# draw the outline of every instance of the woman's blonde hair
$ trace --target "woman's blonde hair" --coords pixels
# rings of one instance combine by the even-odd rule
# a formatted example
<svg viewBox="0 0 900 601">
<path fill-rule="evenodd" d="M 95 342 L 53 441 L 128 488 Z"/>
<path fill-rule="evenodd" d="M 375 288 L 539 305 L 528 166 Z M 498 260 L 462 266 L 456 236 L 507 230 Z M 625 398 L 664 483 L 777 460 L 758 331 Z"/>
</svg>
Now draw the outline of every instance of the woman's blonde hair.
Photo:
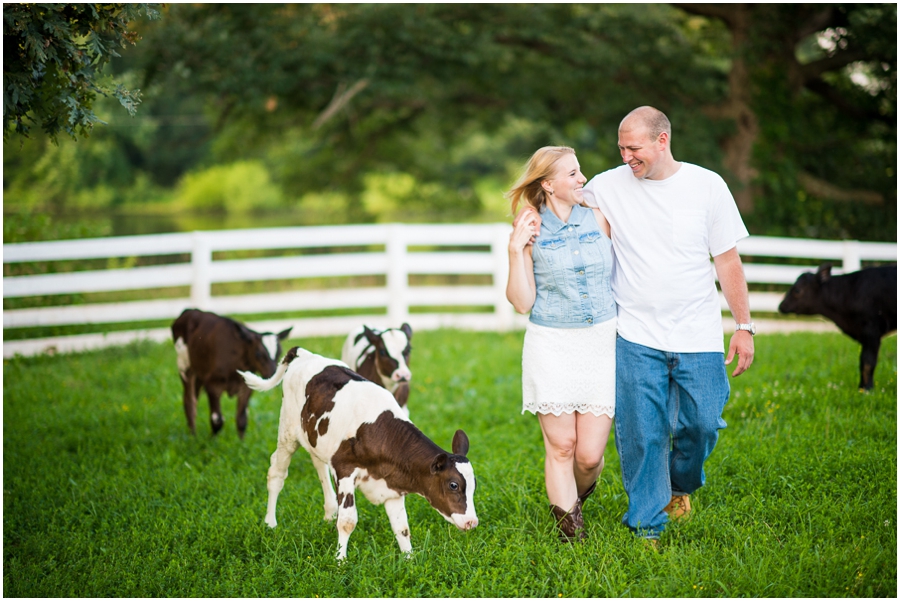
<svg viewBox="0 0 900 601">
<path fill-rule="evenodd" d="M 541 184 L 543 180 L 550 178 L 555 172 L 555 164 L 566 155 L 575 153 L 574 149 L 564 146 L 547 146 L 539 149 L 533 154 L 527 163 L 523 173 L 517 181 L 504 196 L 511 201 L 512 215 L 516 215 L 519 205 L 524 202 L 539 211 L 546 201 L 547 195 Z"/>
</svg>

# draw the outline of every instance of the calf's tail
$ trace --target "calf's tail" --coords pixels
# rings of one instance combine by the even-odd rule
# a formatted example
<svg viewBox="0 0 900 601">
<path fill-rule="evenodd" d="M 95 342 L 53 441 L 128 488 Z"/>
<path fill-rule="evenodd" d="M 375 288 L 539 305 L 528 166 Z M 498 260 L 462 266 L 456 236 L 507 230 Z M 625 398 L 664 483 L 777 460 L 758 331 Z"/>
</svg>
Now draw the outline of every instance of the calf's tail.
<svg viewBox="0 0 900 601">
<path fill-rule="evenodd" d="M 237 370 L 239 374 L 243 377 L 247 385 L 252 389 L 258 391 L 266 391 L 271 389 L 278 385 L 282 380 L 289 366 L 288 363 L 280 362 L 276 371 L 269 379 L 265 379 L 249 371 L 245 371 Z"/>
</svg>

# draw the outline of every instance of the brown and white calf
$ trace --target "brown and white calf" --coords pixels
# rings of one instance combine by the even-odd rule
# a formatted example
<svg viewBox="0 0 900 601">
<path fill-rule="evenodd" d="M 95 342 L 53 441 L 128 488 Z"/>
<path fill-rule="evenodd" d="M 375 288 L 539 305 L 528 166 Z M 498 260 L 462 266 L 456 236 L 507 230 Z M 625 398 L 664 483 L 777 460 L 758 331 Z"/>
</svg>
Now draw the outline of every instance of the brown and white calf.
<svg viewBox="0 0 900 601">
<path fill-rule="evenodd" d="M 176 361 L 183 385 L 183 403 L 189 429 L 194 435 L 198 399 L 201 387 L 206 390 L 210 407 L 210 421 L 213 434 L 217 434 L 224 425 L 220 404 L 221 395 L 225 392 L 238 398 L 236 421 L 239 436 L 243 437 L 248 423 L 247 412 L 251 391 L 236 370 L 255 371 L 267 377 L 275 373 L 278 357 L 281 352 L 280 341 L 286 339 L 292 327 L 277 334 L 269 333 L 259 333 L 232 319 L 196 309 L 186 309 L 173 323 L 171 327 L 176 353 Z"/>
<path fill-rule="evenodd" d="M 241 372 L 247 383 L 254 390 L 269 390 L 283 380 L 283 395 L 277 447 L 272 455 L 268 475 L 268 505 L 265 521 L 273 529 L 276 525 L 276 505 L 294 453 L 300 445 L 309 452 L 323 489 L 325 520 L 337 519 L 339 561 L 346 558 L 348 540 L 358 521 L 355 492 L 358 488 L 372 504 L 383 504 L 401 551 L 410 554 L 412 549 L 404 496 L 411 493 L 420 494 L 448 521 L 461 530 L 468 530 L 478 525 L 474 503 L 475 479 L 473 468 L 466 456 L 470 442 L 463 430 L 457 430 L 452 442 L 452 453 L 445 452 L 412 424 L 387 390 L 352 371 L 342 362 L 317 355 L 296 346 L 289 351 L 272 377 L 265 380 L 253 374 Z M 329 471 L 335 474 L 337 493 L 333 489 Z"/>
<path fill-rule="evenodd" d="M 351 332 L 343 345 L 341 358 L 350 368 L 369 380 L 381 385 L 393 394 L 408 418 L 409 412 L 407 405 L 410 381 L 412 376 L 409 366 L 411 347 L 412 330 L 408 323 L 403 323 L 401 327 L 382 330 L 373 329 L 364 325 Z"/>
</svg>

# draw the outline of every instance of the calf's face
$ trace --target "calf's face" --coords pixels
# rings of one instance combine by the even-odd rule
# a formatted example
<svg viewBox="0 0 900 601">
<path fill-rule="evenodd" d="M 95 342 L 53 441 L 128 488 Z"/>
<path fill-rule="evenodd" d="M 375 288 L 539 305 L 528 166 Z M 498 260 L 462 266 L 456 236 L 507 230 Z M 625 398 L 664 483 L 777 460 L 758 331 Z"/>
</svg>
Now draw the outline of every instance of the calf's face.
<svg viewBox="0 0 900 601">
<path fill-rule="evenodd" d="M 425 496 L 429 502 L 446 520 L 462 530 L 470 530 L 478 525 L 478 519 L 475 511 L 474 498 L 476 483 L 472 466 L 466 457 L 469 443 L 466 434 L 461 430 L 457 430 L 452 443 L 453 455 L 441 453 L 435 457 L 431 465 L 431 478 Z"/>
<path fill-rule="evenodd" d="M 819 268 L 816 274 L 805 273 L 800 276 L 781 302 L 778 309 L 780 313 L 793 313 L 807 315 L 812 315 L 820 313 L 819 307 L 821 295 L 821 285 L 830 279 L 831 265 L 825 264 Z"/>
<path fill-rule="evenodd" d="M 411 349 L 410 342 L 412 331 L 410 326 L 404 323 L 399 330 L 395 329 L 386 330 L 379 335 L 364 326 L 364 334 L 369 342 L 374 348 L 375 361 L 378 372 L 385 378 L 393 382 L 408 382 L 412 376 L 409 363 Z"/>
<path fill-rule="evenodd" d="M 251 331 L 244 347 L 244 360 L 247 367 L 246 371 L 255 371 L 265 378 L 269 378 L 275 373 L 277 366 L 277 360 L 281 353 L 281 347 L 280 342 L 288 336 L 292 328 L 288 328 L 277 334 L 269 333 L 258 333 Z"/>
</svg>

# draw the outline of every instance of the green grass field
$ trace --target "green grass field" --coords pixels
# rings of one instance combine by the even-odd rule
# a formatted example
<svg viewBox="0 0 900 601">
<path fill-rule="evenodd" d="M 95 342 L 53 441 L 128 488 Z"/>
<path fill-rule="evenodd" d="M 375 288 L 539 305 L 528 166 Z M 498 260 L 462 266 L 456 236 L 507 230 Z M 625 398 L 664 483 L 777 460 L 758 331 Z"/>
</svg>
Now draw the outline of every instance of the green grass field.
<svg viewBox="0 0 900 601">
<path fill-rule="evenodd" d="M 281 389 L 253 395 L 247 438 L 238 440 L 234 425 L 235 400 L 225 398 L 226 426 L 218 437 L 211 438 L 205 394 L 201 399 L 197 438 L 189 436 L 181 406 L 181 386 L 171 345 L 148 343 L 76 355 L 4 360 L 3 593 L 6 597 L 416 597 L 897 597 L 897 337 L 885 339 L 871 394 L 856 391 L 859 345 L 839 334 L 758 335 L 756 361 L 750 372 L 732 381 L 732 397 L 724 412 L 728 425 L 706 467 L 707 485 L 693 496 L 695 510 L 691 521 L 669 527 L 657 553 L 634 539 L 620 521 L 626 505 L 615 448 L 611 441 L 600 486 L 585 508 L 589 540 L 566 547 L 556 541 L 543 486 L 543 448 L 536 418 L 521 415 L 520 367 L 522 332 L 498 334 L 445 331 L 417 332 L 413 339 L 411 413 L 416 425 L 446 449 L 456 428 L 465 429 L 471 441 L 470 456 L 478 479 L 476 501 L 480 525 L 468 533 L 458 532 L 417 495 L 407 499 L 414 554 L 409 561 L 400 554 L 383 509 L 359 500 L 360 522 L 350 539 L 348 560 L 339 566 L 334 559 L 337 537 L 334 525 L 322 520 L 322 492 L 307 454 L 299 449 L 279 501 L 277 529 L 265 527 L 266 471 L 277 433 Z M 288 341 L 325 355 L 339 356 L 340 337 Z"/>
</svg>

